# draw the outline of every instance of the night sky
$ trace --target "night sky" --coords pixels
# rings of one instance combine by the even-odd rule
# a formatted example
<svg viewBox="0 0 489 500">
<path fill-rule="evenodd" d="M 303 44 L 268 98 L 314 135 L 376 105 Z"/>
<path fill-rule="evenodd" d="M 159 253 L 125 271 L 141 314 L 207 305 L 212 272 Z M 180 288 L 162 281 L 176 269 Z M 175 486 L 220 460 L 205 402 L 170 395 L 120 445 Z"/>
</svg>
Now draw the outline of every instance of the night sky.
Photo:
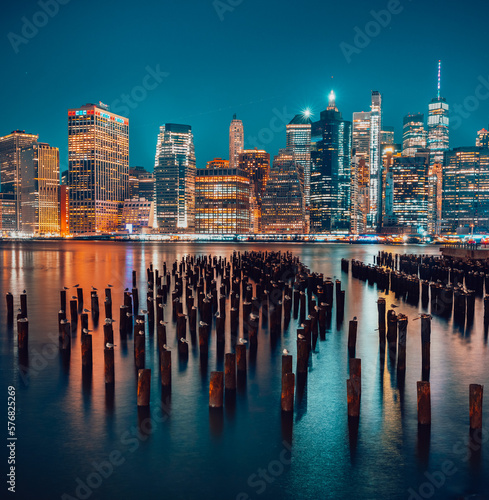
<svg viewBox="0 0 489 500">
<path fill-rule="evenodd" d="M 383 92 L 384 124 L 395 126 L 397 142 L 401 139 L 404 114 L 424 111 L 426 120 L 429 100 L 436 95 L 437 62 L 442 59 L 442 93 L 452 108 L 451 147 L 475 145 L 476 131 L 489 125 L 489 63 L 487 20 L 489 5 L 479 0 L 357 0 L 353 1 L 295 0 L 170 0 L 114 1 L 50 0 L 52 12 L 59 10 L 45 25 L 26 32 L 26 22 L 46 23 L 39 1 L 15 0 L 2 5 L 0 54 L 2 59 L 0 136 L 19 128 L 39 135 L 41 140 L 60 148 L 61 170 L 67 168 L 67 109 L 100 100 L 130 119 L 130 164 L 152 169 L 159 125 L 169 122 L 190 124 L 194 132 L 198 168 L 214 157 L 228 158 L 228 128 L 234 112 L 244 121 L 245 147 L 261 146 L 274 155 L 285 143 L 285 125 L 294 114 L 309 106 L 317 118 L 326 105 L 328 92 L 333 88 L 337 95 L 337 107 L 349 121 L 353 111 L 369 111 L 371 89 Z M 372 13 L 391 8 L 390 21 L 383 15 L 382 28 Z M 374 36 L 355 42 L 355 34 L 366 29 Z M 133 109 L 121 102 L 123 94 L 136 96 L 131 102 Z M 156 71 L 159 82 L 148 76 Z M 461 111 L 455 112 L 454 105 L 460 105 Z"/>
</svg>

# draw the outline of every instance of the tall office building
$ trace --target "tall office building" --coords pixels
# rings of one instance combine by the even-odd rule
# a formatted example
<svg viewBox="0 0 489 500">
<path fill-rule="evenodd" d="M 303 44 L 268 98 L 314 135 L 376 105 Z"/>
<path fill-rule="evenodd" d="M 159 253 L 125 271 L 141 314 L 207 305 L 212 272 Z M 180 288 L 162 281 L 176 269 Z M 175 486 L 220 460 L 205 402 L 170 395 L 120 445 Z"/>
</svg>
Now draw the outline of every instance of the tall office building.
<svg viewBox="0 0 489 500">
<path fill-rule="evenodd" d="M 294 160 L 293 154 L 288 149 L 280 149 L 278 155 L 274 157 L 273 163 L 263 202 L 262 229 L 264 233 L 283 234 L 303 234 L 306 230 L 306 213 L 304 187 L 304 174 L 302 165 Z"/>
<path fill-rule="evenodd" d="M 17 230 L 16 221 L 16 203 L 13 194 L 5 193 L 0 193 L 0 232 L 11 232 Z"/>
<path fill-rule="evenodd" d="M 435 163 L 442 164 L 444 159 L 444 154 L 449 148 L 449 107 L 445 98 L 441 97 L 441 62 L 438 63 L 438 76 L 437 97 L 433 98 L 429 105 L 428 128 L 428 140 L 427 144 L 430 151 L 430 165 L 434 165 Z"/>
<path fill-rule="evenodd" d="M 457 232 L 466 233 L 489 230 L 489 149 L 474 147 L 463 147 L 453 149 L 447 152 L 443 170 L 442 231 L 452 233 Z"/>
<path fill-rule="evenodd" d="M 489 131 L 484 128 L 479 131 L 478 132 L 476 140 L 476 146 L 479 147 L 488 148 L 489 146 Z"/>
<path fill-rule="evenodd" d="M 0 138 L 0 174 L 1 192 L 6 195 L 12 195 L 15 203 L 15 208 L 13 225 L 16 231 L 21 229 L 21 201 L 20 184 L 21 180 L 20 173 L 20 153 L 22 148 L 27 147 L 38 141 L 38 135 L 25 133 L 25 131 L 17 130 L 9 134 Z"/>
<path fill-rule="evenodd" d="M 262 232 L 261 222 L 262 216 L 262 203 L 270 173 L 270 154 L 263 150 L 255 149 L 251 150 L 243 150 L 239 156 L 239 168 L 245 172 L 250 181 L 249 209 L 250 219 L 250 232 L 256 234 Z"/>
<path fill-rule="evenodd" d="M 403 135 L 402 156 L 414 156 L 419 149 L 425 149 L 427 144 L 427 132 L 424 125 L 424 114 L 420 113 L 410 114 L 403 117 Z"/>
<path fill-rule="evenodd" d="M 381 146 L 384 145 L 390 145 L 394 144 L 395 136 L 395 131 L 393 126 L 383 126 L 383 130 L 381 132 L 381 136 L 380 138 L 381 142 Z"/>
<path fill-rule="evenodd" d="M 195 190 L 196 160 L 191 126 L 169 123 L 160 127 L 157 144 L 155 160 L 155 188 L 156 218 L 157 226 L 161 232 L 175 232 L 192 233 L 195 228 Z"/>
<path fill-rule="evenodd" d="M 153 201 L 154 195 L 154 173 L 146 170 L 141 166 L 137 166 L 129 169 L 129 188 L 128 197 L 129 199 L 136 198 L 144 198 L 149 201 Z"/>
<path fill-rule="evenodd" d="M 69 171 L 68 175 L 69 197 L 69 218 L 70 232 L 74 234 L 110 232 L 117 230 L 122 204 L 128 195 L 129 145 L 129 120 L 110 112 L 107 105 L 100 104 L 87 104 L 79 108 L 68 110 L 68 149 Z"/>
<path fill-rule="evenodd" d="M 381 198 L 382 188 L 381 181 L 382 177 L 381 170 L 381 141 L 382 119 L 382 97 L 379 91 L 372 91 L 371 98 L 370 125 L 370 156 L 369 160 L 370 174 L 369 199 L 369 213 L 367 217 L 367 224 L 370 228 L 377 230 L 381 221 L 382 208 L 381 203 Z"/>
<path fill-rule="evenodd" d="M 370 174 L 369 166 L 370 152 L 370 112 L 353 112 L 352 145 L 351 186 L 351 233 L 358 234 L 365 232 L 367 225 L 367 216 L 369 212 L 369 196 Z"/>
<path fill-rule="evenodd" d="M 240 168 L 230 168 L 228 160 L 216 159 L 207 163 L 207 169 L 197 169 L 196 180 L 196 213 L 195 217 L 196 233 L 205 234 L 244 234 L 249 233 L 250 225 L 250 180 L 246 171 Z"/>
<path fill-rule="evenodd" d="M 414 157 L 398 157 L 393 159 L 392 166 L 393 192 L 393 214 L 397 219 L 399 226 L 407 226 L 411 227 L 413 232 L 422 233 L 427 231 L 428 227 L 428 212 L 429 190 L 428 176 L 429 172 L 429 150 L 415 152 Z"/>
<path fill-rule="evenodd" d="M 304 172 L 304 188 L 306 208 L 306 219 L 309 219 L 310 195 L 311 160 L 311 130 L 312 122 L 310 118 L 310 113 L 307 109 L 304 113 L 296 115 L 286 127 L 286 148 L 292 153 L 294 160 L 301 164 Z"/>
<path fill-rule="evenodd" d="M 21 231 L 37 235 L 60 233 L 59 208 L 59 149 L 44 143 L 36 143 L 22 149 L 20 154 L 21 186 Z"/>
<path fill-rule="evenodd" d="M 341 114 L 335 104 L 335 95 L 333 91 L 329 94 L 329 104 L 326 110 L 321 112 L 319 121 L 312 123 L 312 137 L 316 140 L 311 153 L 311 162 L 310 229 L 310 233 L 322 233 L 332 231 L 348 231 L 350 227 L 351 139 L 351 122 L 343 120 Z"/>
<path fill-rule="evenodd" d="M 235 114 L 231 122 L 229 132 L 229 168 L 238 168 L 239 155 L 244 147 L 244 134 L 243 125 L 242 121 L 237 119 L 236 114 Z"/>
</svg>

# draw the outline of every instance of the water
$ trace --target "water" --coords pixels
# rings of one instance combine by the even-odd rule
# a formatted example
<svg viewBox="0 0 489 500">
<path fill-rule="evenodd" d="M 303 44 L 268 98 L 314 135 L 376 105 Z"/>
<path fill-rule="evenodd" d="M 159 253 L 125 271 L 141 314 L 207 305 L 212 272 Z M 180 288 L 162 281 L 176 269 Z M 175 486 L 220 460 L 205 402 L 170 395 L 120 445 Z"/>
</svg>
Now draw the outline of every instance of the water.
<svg viewBox="0 0 489 500">
<path fill-rule="evenodd" d="M 27 289 L 30 327 L 28 368 L 19 368 L 16 333 L 7 327 L 5 298 L 0 305 L 0 371 L 6 407 L 8 385 L 16 386 L 16 490 L 18 499 L 94 498 L 245 499 L 393 498 L 456 498 L 473 493 L 489 495 L 489 436 L 484 433 L 482 447 L 469 440 L 468 389 L 470 382 L 489 385 L 487 340 L 483 333 L 481 300 L 477 298 L 474 325 L 467 331 L 453 325 L 451 320 L 433 319 L 431 357 L 432 424 L 430 436 L 422 440 L 418 432 L 416 382 L 421 379 L 420 321 L 412 321 L 422 310 L 396 301 L 392 294 L 385 300 L 409 316 L 405 389 L 399 391 L 396 370 L 386 355 L 384 367 L 380 365 L 376 304 L 379 291 L 340 272 L 340 258 L 354 258 L 369 262 L 380 249 L 400 253 L 439 253 L 438 247 L 305 244 L 239 244 L 239 251 L 262 249 L 291 251 L 313 270 L 341 279 L 346 292 L 345 321 L 338 329 L 335 321 L 311 357 L 307 385 L 296 405 L 292 421 L 282 417 L 280 409 L 281 350 L 286 347 L 296 359 L 296 321 L 273 346 L 266 331 L 260 331 L 256 360 L 249 360 L 247 385 L 237 392 L 235 405 L 227 405 L 221 415 L 208 412 L 208 387 L 210 372 L 224 367 L 216 358 L 215 331 L 211 336 L 207 368 L 201 368 L 197 345 L 191 345 L 188 363 L 178 363 L 174 323 L 167 324 L 167 341 L 173 348 L 172 399 L 162 398 L 155 337 L 147 336 L 146 365 L 152 369 L 151 406 L 148 414 L 137 410 L 132 336 L 122 343 L 115 322 L 115 390 L 113 396 L 106 392 L 103 370 L 103 333 L 101 325 L 93 328 L 93 378 L 87 385 L 81 377 L 80 324 L 73 342 L 70 363 L 63 363 L 57 348 L 57 317 L 60 288 L 77 284 L 84 288 L 85 307 L 90 308 L 90 286 L 97 286 L 102 310 L 105 285 L 113 284 L 113 309 L 116 320 L 124 287 L 132 287 L 132 269 L 137 270 L 141 298 L 146 294 L 146 270 L 151 261 L 157 269 L 187 254 L 231 255 L 235 247 L 230 244 L 160 244 L 60 241 L 44 242 L 0 243 L 2 271 L 0 283 L 2 295 L 11 290 L 17 308 L 21 291 Z M 348 424 L 346 402 L 348 320 L 355 316 L 359 318 L 357 357 L 362 359 L 362 403 L 358 429 Z M 231 350 L 229 327 L 226 328 L 226 353 Z M 6 454 L 1 469 L 7 471 Z M 165 319 L 172 318 L 167 305 Z M 77 293 L 68 289 L 68 298 Z"/>
</svg>

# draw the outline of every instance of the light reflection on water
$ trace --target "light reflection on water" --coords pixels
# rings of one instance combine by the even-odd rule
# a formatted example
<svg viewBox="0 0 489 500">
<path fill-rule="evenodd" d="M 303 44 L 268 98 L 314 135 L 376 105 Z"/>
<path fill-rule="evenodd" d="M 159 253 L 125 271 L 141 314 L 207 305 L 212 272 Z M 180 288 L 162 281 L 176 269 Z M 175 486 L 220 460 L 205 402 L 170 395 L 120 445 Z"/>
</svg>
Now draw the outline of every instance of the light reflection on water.
<svg viewBox="0 0 489 500">
<path fill-rule="evenodd" d="M 137 269 L 140 304 L 145 308 L 146 270 L 151 261 L 161 272 L 163 260 L 169 264 L 187 254 L 232 255 L 232 244 L 138 244 L 75 242 L 1 243 L 2 268 L 1 290 L 13 292 L 17 308 L 19 294 L 26 288 L 30 323 L 28 385 L 20 374 L 15 333 L 1 323 L 0 360 L 4 387 L 10 384 L 17 386 L 18 498 L 32 498 L 35 491 L 38 498 L 60 498 L 65 491 L 76 498 L 77 477 L 85 481 L 97 465 L 117 449 L 125 459 L 89 498 L 136 498 L 141 491 L 145 498 L 236 498 L 240 491 L 252 498 L 409 498 L 408 488 L 416 490 L 427 480 L 423 473 L 438 470 L 446 458 L 453 461 L 458 471 L 431 497 L 448 498 L 474 491 L 489 493 L 487 443 L 468 460 L 468 385 L 473 382 L 488 385 L 488 354 L 482 328 L 482 303 L 477 299 L 474 325 L 469 333 L 453 326 L 452 320 L 432 319 L 431 381 L 433 420 L 429 443 L 417 439 L 416 381 L 421 378 L 419 321 L 411 321 L 421 310 L 399 302 L 390 294 L 385 301 L 409 316 L 405 389 L 399 390 L 396 366 L 390 362 L 388 351 L 382 365 L 377 332 L 376 288 L 340 273 L 340 258 L 354 258 L 370 263 L 378 250 L 439 254 L 438 247 L 399 247 L 314 244 L 240 244 L 237 250 L 290 250 L 314 271 L 340 278 L 346 291 L 345 320 L 338 330 L 333 314 L 332 328 L 312 356 L 307 384 L 296 406 L 293 424 L 280 417 L 281 350 L 286 347 L 295 357 L 296 348 L 294 319 L 276 345 L 271 345 L 267 331 L 260 331 L 256 360 L 249 360 L 247 384 L 237 391 L 235 405 L 227 405 L 221 416 L 208 413 L 208 383 L 210 372 L 223 366 L 216 356 L 215 333 L 211 335 L 207 368 L 201 368 L 197 344 L 191 345 L 187 364 L 179 362 L 176 355 L 176 336 L 169 306 L 165 311 L 168 343 L 173 347 L 172 399 L 163 403 L 168 415 L 162 420 L 156 337 L 147 336 L 146 365 L 152 369 L 151 428 L 140 434 L 144 413 L 138 417 L 132 335 L 124 342 L 119 337 L 118 322 L 114 324 L 115 350 L 115 392 L 107 394 L 104 383 L 102 325 L 88 324 L 93 331 L 93 373 L 90 381 L 81 379 L 80 326 L 75 334 L 69 363 L 63 363 L 56 351 L 46 362 L 38 356 L 56 336 L 60 288 L 78 283 L 83 287 L 85 307 L 90 308 L 90 286 L 97 287 L 102 311 L 106 284 L 113 284 L 113 315 L 117 321 L 124 287 L 132 288 L 132 270 Z M 359 317 L 357 356 L 362 359 L 362 405 L 358 430 L 346 418 L 347 340 L 348 319 Z M 269 481 L 259 477 L 259 472 L 278 460 L 284 448 L 283 439 L 292 437 L 293 459 L 276 478 L 268 474 Z M 228 327 L 225 352 L 231 349 Z M 0 312 L 5 319 L 4 301 Z"/>
</svg>

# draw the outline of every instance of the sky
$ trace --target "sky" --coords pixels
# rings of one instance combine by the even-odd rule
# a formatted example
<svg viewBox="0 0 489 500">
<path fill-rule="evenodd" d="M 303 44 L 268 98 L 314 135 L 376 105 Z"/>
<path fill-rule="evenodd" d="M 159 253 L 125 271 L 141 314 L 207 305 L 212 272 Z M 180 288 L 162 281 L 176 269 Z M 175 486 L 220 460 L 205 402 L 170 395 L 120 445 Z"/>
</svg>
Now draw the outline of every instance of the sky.
<svg viewBox="0 0 489 500">
<path fill-rule="evenodd" d="M 336 94 L 336 103 L 344 119 L 351 120 L 353 111 L 369 111 L 371 90 L 379 90 L 383 96 L 383 124 L 394 126 L 398 143 L 402 138 L 402 117 L 409 113 L 424 112 L 426 121 L 429 101 L 436 96 L 438 59 L 442 61 L 442 93 L 451 107 L 452 121 L 450 147 L 474 146 L 477 131 L 489 125 L 489 53 L 487 45 L 487 20 L 489 5 L 479 0 L 346 0 L 333 2 L 325 0 L 142 0 L 138 2 L 123 0 L 17 0 L 3 5 L 0 21 L 0 56 L 2 62 L 0 136 L 17 129 L 39 134 L 39 140 L 60 148 L 61 171 L 67 168 L 67 110 L 88 103 L 106 102 L 116 112 L 130 118 L 130 165 L 152 169 L 159 126 L 167 122 L 192 125 L 198 168 L 215 157 L 228 158 L 228 129 L 234 113 L 244 122 L 245 148 L 261 147 L 274 156 L 285 143 L 285 125 L 294 115 L 309 107 L 317 119 L 332 88 Z"/>
</svg>

